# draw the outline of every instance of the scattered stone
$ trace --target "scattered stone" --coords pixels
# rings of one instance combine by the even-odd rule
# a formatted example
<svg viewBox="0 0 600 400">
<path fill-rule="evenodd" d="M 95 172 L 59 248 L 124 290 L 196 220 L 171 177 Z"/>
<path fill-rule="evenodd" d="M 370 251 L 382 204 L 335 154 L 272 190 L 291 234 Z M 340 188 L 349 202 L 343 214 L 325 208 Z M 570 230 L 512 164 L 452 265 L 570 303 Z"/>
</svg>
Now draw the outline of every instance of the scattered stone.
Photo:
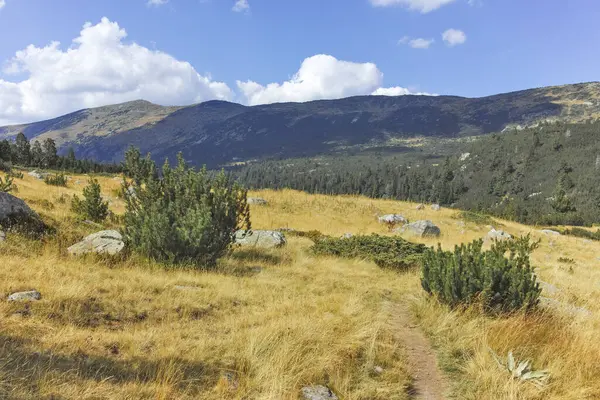
<svg viewBox="0 0 600 400">
<path fill-rule="evenodd" d="M 422 204 L 417 205 L 416 208 L 416 209 L 420 211 L 425 209 L 425 205 L 421 203 Z"/>
<path fill-rule="evenodd" d="M 378 219 L 379 223 L 393 224 L 397 224 L 404 223 L 408 222 L 406 218 L 403 216 L 399 214 L 388 214 L 386 215 L 380 216 Z"/>
<path fill-rule="evenodd" d="M 286 240 L 284 234 L 278 231 L 262 230 L 252 230 L 248 231 L 240 230 L 235 233 L 235 244 L 245 247 L 251 247 L 272 248 L 284 246 L 286 244 Z"/>
<path fill-rule="evenodd" d="M 0 243 L 2 243 L 6 241 L 6 233 L 2 231 L 0 231 Z"/>
<path fill-rule="evenodd" d="M 0 222 L 4 221 L 8 219 L 19 218 L 32 219 L 40 221 L 39 217 L 23 200 L 16 197 L 8 193 L 0 192 Z"/>
<path fill-rule="evenodd" d="M 33 290 L 31 291 L 17 292 L 12 294 L 8 296 L 7 301 L 11 302 L 14 301 L 37 301 L 41 299 L 41 295 L 37 290 Z"/>
<path fill-rule="evenodd" d="M 467 160 L 470 156 L 470 153 L 468 152 L 464 153 L 462 153 L 459 159 L 460 159 L 461 162 L 463 162 Z"/>
<path fill-rule="evenodd" d="M 543 233 L 547 235 L 559 236 L 562 234 L 559 232 L 547 229 L 543 229 L 545 230 L 541 230 L 541 233 Z"/>
<path fill-rule="evenodd" d="M 303 387 L 301 391 L 303 396 L 303 400 L 338 400 L 338 397 L 328 388 L 324 386 L 320 385 L 311 386 Z"/>
<path fill-rule="evenodd" d="M 76 184 L 78 185 L 82 183 L 81 182 L 80 180 L 76 180 L 75 183 Z"/>
<path fill-rule="evenodd" d="M 39 173 L 35 170 L 30 172 L 29 171 L 28 175 L 37 179 L 43 179 L 43 178 L 42 174 Z"/>
<path fill-rule="evenodd" d="M 88 236 L 80 242 L 75 244 L 67 249 L 70 255 L 79 255 L 91 253 L 102 254 L 115 255 L 121 252 L 125 246 L 121 235 L 119 232 L 112 230 L 104 230 L 106 231 L 101 231 Z"/>
<path fill-rule="evenodd" d="M 439 227 L 435 225 L 432 221 L 428 220 L 421 220 L 408 224 L 407 224 L 400 228 L 394 230 L 394 232 L 401 233 L 408 232 L 412 234 L 416 235 L 420 237 L 440 237 L 441 231 Z"/>
<path fill-rule="evenodd" d="M 261 198 L 258 198 L 250 197 L 248 198 L 247 199 L 247 203 L 253 205 L 267 205 L 268 203 L 265 199 Z"/>
<path fill-rule="evenodd" d="M 353 234 L 351 233 L 346 233 L 342 235 L 341 238 L 342 239 L 349 239 L 353 237 Z"/>
<path fill-rule="evenodd" d="M 384 369 L 380 366 L 375 366 L 373 369 L 373 371 L 374 373 L 379 375 L 383 373 L 384 371 Z"/>
<path fill-rule="evenodd" d="M 441 210 L 441 206 L 438 204 L 433 204 L 431 207 L 431 209 L 435 211 L 439 211 Z"/>
<path fill-rule="evenodd" d="M 496 240 L 503 240 L 512 239 L 511 235 L 501 230 L 497 230 L 493 228 L 488 232 L 487 236 L 489 239 Z"/>
</svg>

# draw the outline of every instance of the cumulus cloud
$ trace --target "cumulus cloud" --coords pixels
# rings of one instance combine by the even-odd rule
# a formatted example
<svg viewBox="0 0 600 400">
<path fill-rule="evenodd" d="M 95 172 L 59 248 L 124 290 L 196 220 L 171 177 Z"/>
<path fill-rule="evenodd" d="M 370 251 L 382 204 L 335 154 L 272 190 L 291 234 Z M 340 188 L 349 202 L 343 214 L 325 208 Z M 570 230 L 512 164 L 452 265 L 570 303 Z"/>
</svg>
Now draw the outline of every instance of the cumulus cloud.
<svg viewBox="0 0 600 400">
<path fill-rule="evenodd" d="M 425 92 L 412 92 L 410 89 L 396 86 L 398 87 L 379 88 L 372 93 L 372 95 L 381 96 L 391 96 L 414 95 L 421 95 L 434 96 L 438 96 L 438 94 L 429 93 Z"/>
<path fill-rule="evenodd" d="M 411 10 L 418 11 L 422 13 L 428 13 L 432 11 L 436 10 L 443 6 L 454 2 L 456 0 L 370 0 L 371 4 L 376 7 L 401 6 L 405 7 Z"/>
<path fill-rule="evenodd" d="M 183 105 L 214 99 L 232 99 L 232 91 L 225 83 L 213 81 L 211 77 L 200 75 L 189 62 L 180 61 L 166 53 L 149 49 L 134 43 L 124 43 L 127 33 L 115 22 L 103 18 L 97 25 L 86 23 L 70 48 L 63 50 L 58 42 L 53 42 L 45 47 L 30 46 L 16 53 L 4 69 L 5 73 L 23 74 L 25 79 L 15 82 L 0 79 L 0 125 L 52 117 L 79 109 L 139 99 L 144 99 L 161 104 Z"/>
<path fill-rule="evenodd" d="M 442 35 L 443 40 L 447 43 L 447 45 L 451 47 L 465 43 L 467 39 L 466 35 L 463 31 L 454 29 L 447 29 Z"/>
<path fill-rule="evenodd" d="M 332 56 L 321 54 L 305 59 L 300 68 L 291 79 L 282 83 L 271 83 L 265 86 L 250 80 L 245 82 L 237 81 L 237 85 L 246 103 L 252 105 L 279 102 L 301 102 L 319 99 L 334 99 L 357 95 L 369 94 L 381 86 L 383 75 L 374 63 L 357 63 L 339 60 Z"/>
<path fill-rule="evenodd" d="M 5 0 L 0 0 L 0 9 L 1 9 L 6 5 Z"/>
<path fill-rule="evenodd" d="M 168 0 L 148 0 L 147 3 L 148 6 L 160 6 L 165 4 L 168 3 Z"/>
<path fill-rule="evenodd" d="M 235 12 L 245 12 L 249 11 L 250 7 L 248 0 L 237 0 L 234 5 L 232 9 Z"/>
</svg>

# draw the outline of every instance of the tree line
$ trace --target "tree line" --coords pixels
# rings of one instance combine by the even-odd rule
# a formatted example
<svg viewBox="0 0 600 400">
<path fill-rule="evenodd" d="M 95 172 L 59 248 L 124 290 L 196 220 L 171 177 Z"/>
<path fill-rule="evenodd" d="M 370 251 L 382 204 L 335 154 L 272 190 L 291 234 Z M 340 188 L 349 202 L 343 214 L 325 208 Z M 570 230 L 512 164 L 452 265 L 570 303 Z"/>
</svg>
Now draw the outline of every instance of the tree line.
<svg viewBox="0 0 600 400">
<path fill-rule="evenodd" d="M 118 164 L 110 164 L 98 163 L 91 160 L 83 159 L 77 159 L 73 148 L 69 148 L 65 156 L 59 156 L 55 141 L 51 138 L 47 138 L 42 141 L 38 140 L 30 142 L 23 133 L 19 133 L 16 137 L 14 141 L 4 140 L 0 141 L 0 169 L 6 170 L 10 170 L 12 165 L 27 167 L 62 170 L 77 173 L 117 173 L 122 171 L 122 166 Z"/>
<path fill-rule="evenodd" d="M 371 197 L 423 202 L 434 202 L 463 209 L 481 212 L 525 223 L 545 225 L 589 225 L 600 222 L 600 143 L 597 139 L 600 128 L 600 122 L 587 122 L 578 124 L 547 123 L 526 129 L 514 129 L 501 133 L 481 137 L 474 141 L 463 145 L 460 153 L 439 161 L 429 156 L 425 148 L 419 162 L 402 154 L 390 156 L 325 156 L 320 158 L 264 161 L 231 171 L 250 189 L 269 188 L 288 188 L 323 194 L 357 194 Z"/>
</svg>

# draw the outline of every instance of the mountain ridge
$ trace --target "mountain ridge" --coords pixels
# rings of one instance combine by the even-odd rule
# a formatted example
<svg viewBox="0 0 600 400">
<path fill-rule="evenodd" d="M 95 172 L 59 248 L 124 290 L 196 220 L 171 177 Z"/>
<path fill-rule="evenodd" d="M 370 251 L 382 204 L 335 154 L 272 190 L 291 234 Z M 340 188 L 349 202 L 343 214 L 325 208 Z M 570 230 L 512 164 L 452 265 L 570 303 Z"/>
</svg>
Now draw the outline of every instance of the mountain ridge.
<svg viewBox="0 0 600 400">
<path fill-rule="evenodd" d="M 0 128 L 0 138 L 11 138 L 20 130 L 30 139 L 53 138 L 63 153 L 69 147 L 73 147 L 78 156 L 103 161 L 120 161 L 128 145 L 139 146 L 142 152 L 151 152 L 156 160 L 173 157 L 180 151 L 193 163 L 217 167 L 236 162 L 245 162 L 257 159 L 301 157 L 378 147 L 393 151 L 402 150 L 398 143 L 416 137 L 452 139 L 491 133 L 513 128 L 518 129 L 544 121 L 578 122 L 600 117 L 600 82 L 583 83 L 530 89 L 476 98 L 456 96 L 356 96 L 332 100 L 318 100 L 300 103 L 278 103 L 250 106 L 218 100 L 213 100 L 187 106 L 162 106 L 142 100 L 82 110 L 49 120 Z"/>
</svg>

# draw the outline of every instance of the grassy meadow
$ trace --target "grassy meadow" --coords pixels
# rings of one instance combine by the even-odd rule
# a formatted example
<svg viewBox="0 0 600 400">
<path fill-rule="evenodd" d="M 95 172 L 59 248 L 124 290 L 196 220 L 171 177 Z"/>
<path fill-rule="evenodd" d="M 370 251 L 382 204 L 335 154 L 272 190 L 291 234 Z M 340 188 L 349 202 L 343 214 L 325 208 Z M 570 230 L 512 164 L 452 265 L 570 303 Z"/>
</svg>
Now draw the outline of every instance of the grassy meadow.
<svg viewBox="0 0 600 400">
<path fill-rule="evenodd" d="M 236 250 L 213 271 L 166 267 L 135 256 L 118 259 L 69 257 L 65 249 L 90 233 L 117 226 L 109 222 L 99 227 L 78 220 L 70 210 L 70 197 L 81 192 L 86 183 L 86 176 L 73 176 L 66 187 L 49 186 L 27 175 L 15 181 L 20 196 L 58 231 L 38 242 L 11 234 L 0 248 L 0 293 L 4 298 L 15 291 L 38 289 L 43 300 L 29 304 L 0 301 L 0 399 L 298 399 L 303 385 L 326 384 L 342 399 L 409 399 L 416 374 L 396 322 L 401 309 L 408 308 L 416 328 L 428 336 L 447 381 L 447 399 L 600 399 L 600 243 L 567 236 L 546 236 L 537 228 L 496 220 L 494 226 L 516 236 L 529 233 L 542 242 L 531 258 L 544 285 L 545 308 L 531 315 L 485 316 L 477 310 L 452 311 L 424 295 L 417 270 L 400 273 L 379 268 L 373 262 L 311 256 L 309 239 L 289 237 L 287 247 L 275 250 Z M 298 230 L 318 230 L 328 235 L 388 233 L 386 227 L 377 223 L 377 214 L 401 213 L 410 220 L 430 219 L 443 230 L 439 239 L 409 239 L 450 249 L 453 245 L 484 237 L 490 228 L 457 218 L 457 210 L 416 210 L 416 204 L 349 196 L 310 195 L 300 192 L 263 190 L 249 195 L 266 199 L 270 204 L 250 208 L 254 229 L 292 228 Z M 536 369 L 548 369 L 551 375 L 547 385 L 540 387 L 515 380 L 494 361 L 491 350 L 504 357 L 510 349 L 518 359 L 531 359 Z M 97 177 L 114 213 L 123 213 L 125 204 L 118 198 L 119 177 Z"/>
</svg>

